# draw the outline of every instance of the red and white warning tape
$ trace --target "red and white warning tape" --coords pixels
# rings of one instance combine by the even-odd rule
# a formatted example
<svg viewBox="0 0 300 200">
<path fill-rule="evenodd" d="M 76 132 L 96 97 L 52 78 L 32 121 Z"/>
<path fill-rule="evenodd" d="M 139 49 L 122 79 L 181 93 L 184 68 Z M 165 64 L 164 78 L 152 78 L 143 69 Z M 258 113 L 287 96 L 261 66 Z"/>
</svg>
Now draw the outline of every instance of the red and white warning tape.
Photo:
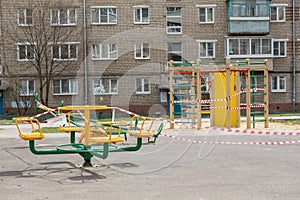
<svg viewBox="0 0 300 200">
<path fill-rule="evenodd" d="M 166 134 L 162 133 L 161 135 L 174 139 L 175 139 L 192 143 L 201 144 L 219 144 L 236 145 L 280 145 L 295 144 L 300 143 L 300 140 L 284 141 L 275 141 L 257 142 L 233 142 L 215 141 L 209 141 L 197 140 L 184 138 L 176 136 Z"/>
<path fill-rule="evenodd" d="M 221 102 L 228 101 L 232 98 L 240 95 L 247 92 L 247 90 L 242 90 L 242 91 L 232 94 L 231 95 L 224 98 L 217 99 L 213 99 L 197 100 L 175 100 L 170 102 L 171 104 L 178 103 L 197 103 L 199 102 L 204 103 L 217 102 Z M 253 92 L 258 91 L 264 91 L 264 88 L 254 88 L 250 89 L 250 92 L 255 91 Z"/>
</svg>

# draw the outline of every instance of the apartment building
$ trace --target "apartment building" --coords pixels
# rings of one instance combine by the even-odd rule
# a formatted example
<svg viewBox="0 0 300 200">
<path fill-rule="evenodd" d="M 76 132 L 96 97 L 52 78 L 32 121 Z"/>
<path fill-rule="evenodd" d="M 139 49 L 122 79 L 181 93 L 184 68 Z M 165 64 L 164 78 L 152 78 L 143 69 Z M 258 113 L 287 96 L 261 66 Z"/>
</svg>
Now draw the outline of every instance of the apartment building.
<svg viewBox="0 0 300 200">
<path fill-rule="evenodd" d="M 180 62 L 201 60 L 212 62 L 223 61 L 227 56 L 234 60 L 244 60 L 248 58 L 257 61 L 269 60 L 269 84 L 270 112 L 299 110 L 299 101 L 300 87 L 296 87 L 299 76 L 299 27 L 299 0 L 225 0 L 221 1 L 195 0 L 156 0 L 118 1 L 114 0 L 88 1 L 40 1 L 2 0 L 0 8 L 1 38 L 0 44 L 1 72 L 0 103 L 1 113 L 11 112 L 18 107 L 30 107 L 33 103 L 35 93 L 38 92 L 49 106 L 57 107 L 62 100 L 67 104 L 99 104 L 123 107 L 142 114 L 147 114 L 154 105 L 162 105 L 167 111 L 168 103 L 168 74 L 165 70 L 169 60 Z"/>
</svg>

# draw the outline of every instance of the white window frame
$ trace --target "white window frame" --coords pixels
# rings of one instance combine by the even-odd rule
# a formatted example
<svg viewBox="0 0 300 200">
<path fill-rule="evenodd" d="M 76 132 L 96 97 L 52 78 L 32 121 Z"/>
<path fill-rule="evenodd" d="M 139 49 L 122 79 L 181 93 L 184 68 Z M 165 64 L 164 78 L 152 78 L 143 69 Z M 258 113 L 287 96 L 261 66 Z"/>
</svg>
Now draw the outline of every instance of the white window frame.
<svg viewBox="0 0 300 200">
<path fill-rule="evenodd" d="M 73 26 L 77 25 L 77 10 L 73 8 L 69 8 L 71 9 L 51 9 L 50 12 L 50 22 L 52 26 Z M 67 12 L 64 14 L 68 15 L 66 17 L 66 21 L 64 24 L 62 21 L 62 16 L 61 18 L 63 12 Z M 75 18 L 73 23 L 71 20 L 71 13 L 74 12 L 74 16 Z M 55 22 L 53 18 L 55 17 L 54 12 L 57 12 L 56 16 L 57 18 L 57 22 Z"/>
<path fill-rule="evenodd" d="M 78 80 L 74 79 L 56 79 L 52 81 L 52 92 L 54 96 L 57 95 L 77 95 L 78 93 Z M 65 92 L 61 91 L 63 90 L 62 86 L 63 88 L 63 81 L 68 81 L 68 92 Z M 54 81 L 59 81 L 59 86 L 58 86 L 60 91 L 58 92 L 60 93 L 55 93 Z"/>
<path fill-rule="evenodd" d="M 170 62 L 169 55 L 170 54 L 175 54 L 180 55 L 181 59 L 182 60 L 177 61 L 173 60 L 175 64 L 176 63 L 184 61 L 183 60 L 183 51 L 182 42 L 170 42 L 168 43 L 167 44 L 167 56 L 168 62 Z M 174 43 L 182 45 L 181 46 L 181 50 L 179 51 L 170 51 L 169 49 L 169 45 L 172 44 L 176 44 Z"/>
<path fill-rule="evenodd" d="M 91 6 L 90 10 L 91 14 L 91 24 L 94 25 L 112 25 L 117 24 L 118 12 L 117 7 L 115 6 Z M 107 21 L 105 22 L 101 22 L 101 9 L 106 9 L 107 15 Z M 110 21 L 110 12 L 109 14 L 110 9 L 114 9 L 115 11 L 115 20 Z M 94 16 L 99 19 L 96 21 L 93 20 L 93 18 L 94 14 L 92 13 L 96 10 L 97 10 L 98 16 Z"/>
<path fill-rule="evenodd" d="M 118 93 L 118 79 L 103 78 L 101 79 L 94 79 L 93 84 L 93 94 L 96 95 L 117 95 Z M 108 92 L 105 91 L 105 85 L 102 83 L 106 80 L 110 81 L 109 82 L 108 88 Z M 112 86 L 112 81 L 116 81 L 116 89 L 113 89 Z"/>
<path fill-rule="evenodd" d="M 276 57 L 286 57 L 287 55 L 287 43 L 288 39 L 273 39 L 273 56 Z M 275 54 L 275 43 L 278 43 L 278 54 Z M 284 54 L 282 55 L 281 56 L 280 49 L 283 48 L 284 48 Z"/>
<path fill-rule="evenodd" d="M 168 92 L 166 91 L 161 91 L 160 94 L 160 102 L 163 103 L 167 103 L 168 101 Z"/>
<path fill-rule="evenodd" d="M 150 12 L 149 6 L 133 6 L 133 10 L 134 24 L 150 24 L 150 14 L 149 10 Z M 147 9 L 148 13 L 147 11 L 148 16 L 145 18 L 143 18 L 143 9 Z"/>
<path fill-rule="evenodd" d="M 136 94 L 151 94 L 151 86 L 150 79 L 148 78 L 136 78 L 136 82 L 135 84 L 136 90 Z M 145 81 L 149 81 L 148 82 L 149 91 L 145 91 L 145 85 L 146 85 Z M 136 84 L 138 84 L 138 80 L 141 80 L 141 84 L 142 84 L 140 88 L 141 88 L 141 91 L 138 91 L 139 86 Z"/>
<path fill-rule="evenodd" d="M 148 43 L 138 43 L 140 44 L 135 44 L 134 49 L 135 60 L 136 59 L 150 59 L 150 44 Z M 146 49 L 145 46 L 146 45 L 148 45 L 148 54 L 147 56 L 147 52 L 143 51 Z M 140 51 L 140 55 L 138 55 L 139 51 L 138 53 L 138 48 Z"/>
<path fill-rule="evenodd" d="M 20 96 L 33 96 L 35 92 L 35 84 L 34 80 L 21 80 L 20 83 Z M 31 86 L 32 83 L 32 90 L 29 89 L 31 89 L 30 85 Z M 22 87 L 25 86 L 25 88 Z"/>
<path fill-rule="evenodd" d="M 78 44 L 80 44 L 80 42 L 68 42 L 62 43 L 61 42 L 54 44 L 52 43 L 51 50 L 53 60 L 60 61 L 76 61 L 78 58 Z M 62 51 L 62 47 L 65 45 L 67 45 L 68 49 L 68 58 L 62 58 L 63 53 Z M 59 49 L 58 50 L 59 58 L 55 58 L 54 55 L 54 45 L 56 46 L 57 45 Z M 73 46 L 75 46 L 76 50 L 75 48 L 76 57 L 74 58 L 71 57 L 72 53 L 71 51 Z"/>
<path fill-rule="evenodd" d="M 210 5 L 196 5 L 196 6 L 198 9 L 198 23 L 201 24 L 213 24 L 214 22 L 214 14 L 216 5 L 214 4 Z M 205 19 L 204 21 L 200 21 L 200 9 L 204 9 L 203 8 L 205 9 Z M 208 9 L 212 9 L 212 21 L 207 21 L 209 20 L 208 15 L 209 17 L 208 13 Z"/>
<path fill-rule="evenodd" d="M 169 34 L 182 34 L 182 11 L 182 7 L 167 7 L 166 10 L 166 33 Z M 171 19 L 176 19 L 176 18 L 180 19 L 180 23 L 181 25 L 179 26 L 168 26 L 168 21 Z M 180 8 L 180 15 L 174 15 L 176 16 L 170 15 L 172 16 L 168 15 L 168 9 L 177 9 Z M 180 31 L 177 31 L 178 30 Z"/>
<path fill-rule="evenodd" d="M 286 76 L 282 76 L 282 75 L 280 76 L 272 76 L 271 79 L 271 92 L 286 92 Z M 283 82 L 284 84 L 284 88 L 280 88 L 280 84 L 281 80 L 285 82 Z M 273 87 L 274 85 L 273 80 L 276 78 L 275 82 L 276 86 L 275 90 Z"/>
<path fill-rule="evenodd" d="M 24 43 L 17 43 L 17 57 L 18 61 L 34 61 L 36 56 L 35 53 L 35 44 L 30 43 L 26 42 Z M 20 48 L 21 46 L 25 46 L 25 58 L 23 59 L 20 58 L 21 54 L 20 56 L 21 51 L 20 53 L 21 49 Z M 33 46 L 33 58 L 27 58 L 29 57 L 28 52 L 28 48 L 29 46 Z"/>
<path fill-rule="evenodd" d="M 92 52 L 92 60 L 114 60 L 118 59 L 118 45 L 114 43 L 115 44 L 92 44 L 91 50 Z M 106 57 L 103 56 L 104 52 L 102 51 L 108 51 L 104 53 L 108 56 Z M 115 54 L 115 58 L 114 56 Z"/>
<path fill-rule="evenodd" d="M 32 26 L 34 24 L 33 15 L 33 9 L 29 8 L 26 8 L 22 9 L 18 9 L 17 13 L 18 17 L 18 26 Z M 31 10 L 32 11 L 31 16 L 28 15 L 28 10 Z M 22 22 L 20 21 L 21 17 L 22 14 L 24 21 L 25 22 Z M 30 20 L 31 18 L 31 23 L 29 22 Z"/>
<path fill-rule="evenodd" d="M 270 21 L 273 22 L 285 22 L 286 20 L 286 7 L 289 5 L 287 4 L 271 4 L 270 7 Z M 272 6 L 274 8 L 275 6 L 276 10 L 276 19 L 272 20 Z M 279 19 L 280 13 L 281 10 L 279 9 L 284 9 L 282 10 L 283 14 L 282 12 L 283 16 L 283 19 Z"/>
<path fill-rule="evenodd" d="M 197 41 L 199 44 L 199 58 L 215 58 L 215 44 L 217 40 L 197 40 Z M 208 55 L 207 51 L 209 43 L 210 44 L 214 45 L 213 46 L 213 55 Z M 201 56 L 201 51 L 202 53 L 201 48 L 202 50 L 201 46 L 202 48 L 201 44 L 205 44 L 206 51 L 205 55 L 206 54 L 205 56 Z"/>
<path fill-rule="evenodd" d="M 210 81 L 210 77 L 206 75 L 203 77 L 202 78 L 204 82 L 204 83 L 203 85 L 201 81 L 201 91 L 204 93 L 209 93 L 210 91 L 210 83 L 209 85 Z M 205 90 L 202 89 L 203 87 L 204 89 Z"/>
<path fill-rule="evenodd" d="M 230 37 L 226 39 L 226 56 L 234 58 L 246 58 L 244 57 L 251 58 L 258 58 L 263 57 L 261 58 L 268 57 L 273 57 L 273 40 L 272 38 L 256 37 L 251 38 L 247 37 Z M 252 40 L 256 40 L 259 39 L 260 41 L 260 46 L 258 47 L 260 52 L 260 54 L 254 53 L 252 53 Z M 247 46 L 248 48 L 248 54 L 240 54 L 241 50 L 241 40 L 248 40 Z M 236 54 L 233 52 L 231 52 L 230 47 L 231 45 L 230 40 L 238 40 L 238 51 Z M 268 54 L 263 54 L 264 47 L 263 42 L 263 40 L 269 40 L 270 42 L 270 47 L 269 45 L 270 51 L 270 53 Z"/>
</svg>

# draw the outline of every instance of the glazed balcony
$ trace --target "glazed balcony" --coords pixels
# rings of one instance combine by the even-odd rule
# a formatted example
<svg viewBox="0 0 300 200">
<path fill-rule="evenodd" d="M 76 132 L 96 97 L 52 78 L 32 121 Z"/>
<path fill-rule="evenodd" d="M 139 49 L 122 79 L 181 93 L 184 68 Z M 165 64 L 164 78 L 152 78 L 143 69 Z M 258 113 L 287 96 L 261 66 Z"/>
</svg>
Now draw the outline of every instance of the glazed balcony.
<svg viewBox="0 0 300 200">
<path fill-rule="evenodd" d="M 229 12 L 228 33 L 231 35 L 265 35 L 269 33 L 270 15 L 270 0 L 254 0 L 250 1 L 242 0 L 229 0 Z"/>
</svg>

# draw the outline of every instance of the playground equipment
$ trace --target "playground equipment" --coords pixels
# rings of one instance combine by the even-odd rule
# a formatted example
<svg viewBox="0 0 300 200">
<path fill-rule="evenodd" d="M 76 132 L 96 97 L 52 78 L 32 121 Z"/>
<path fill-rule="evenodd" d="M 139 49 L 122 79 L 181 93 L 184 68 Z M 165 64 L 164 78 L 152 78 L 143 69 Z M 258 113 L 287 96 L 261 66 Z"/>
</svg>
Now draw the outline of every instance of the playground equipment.
<svg viewBox="0 0 300 200">
<path fill-rule="evenodd" d="M 259 113 L 264 115 L 264 126 L 268 128 L 268 61 L 260 62 L 250 62 L 250 58 L 242 62 L 231 62 L 230 58 L 226 58 L 226 62 L 216 62 L 212 63 L 197 61 L 198 62 L 175 63 L 172 60 L 166 70 L 170 71 L 170 127 L 174 128 L 175 115 L 179 114 L 184 117 L 191 119 L 182 123 L 191 123 L 199 129 L 201 128 L 202 114 L 210 113 L 211 126 L 220 126 L 228 128 L 233 127 L 240 127 L 240 122 L 241 110 L 246 110 L 247 128 L 251 128 L 251 116 L 254 129 L 255 127 L 256 117 Z M 203 84 L 209 85 L 209 95 L 204 95 Z M 246 84 L 245 88 L 241 88 L 241 76 L 244 75 Z M 246 94 L 245 102 L 241 103 L 241 94 Z M 179 105 L 181 110 L 175 112 L 175 108 Z M 257 78 L 263 79 L 258 83 L 254 83 Z"/>
<path fill-rule="evenodd" d="M 65 106 L 52 109 L 45 106 L 38 106 L 46 111 L 44 113 L 52 112 L 54 117 L 62 117 L 66 119 L 64 125 L 63 123 L 59 126 L 58 130 L 69 134 L 69 141 L 68 143 L 56 145 L 56 147 L 52 149 L 37 148 L 36 143 L 37 140 L 43 140 L 48 137 L 43 133 L 40 122 L 36 119 L 38 115 L 31 117 L 18 117 L 13 119 L 17 127 L 20 137 L 24 140 L 29 141 L 29 147 L 32 153 L 40 155 L 51 154 L 78 154 L 84 158 L 84 162 L 83 166 L 92 166 L 91 159 L 94 156 L 104 159 L 108 157 L 109 152 L 115 152 L 138 151 L 142 145 L 142 139 L 147 137 L 150 142 L 150 137 L 154 137 L 154 143 L 161 132 L 163 128 L 163 122 L 153 118 L 134 115 L 131 119 L 129 125 L 125 120 L 115 121 L 114 114 L 117 110 L 123 111 L 124 110 L 117 107 L 99 106 Z M 100 121 L 95 119 L 91 119 L 91 112 L 99 112 L 99 111 L 112 112 L 112 118 L 108 121 Z M 135 144 L 125 144 L 127 139 L 127 134 L 137 139 L 136 140 Z M 77 142 L 76 140 L 76 134 L 80 134 Z"/>
</svg>

